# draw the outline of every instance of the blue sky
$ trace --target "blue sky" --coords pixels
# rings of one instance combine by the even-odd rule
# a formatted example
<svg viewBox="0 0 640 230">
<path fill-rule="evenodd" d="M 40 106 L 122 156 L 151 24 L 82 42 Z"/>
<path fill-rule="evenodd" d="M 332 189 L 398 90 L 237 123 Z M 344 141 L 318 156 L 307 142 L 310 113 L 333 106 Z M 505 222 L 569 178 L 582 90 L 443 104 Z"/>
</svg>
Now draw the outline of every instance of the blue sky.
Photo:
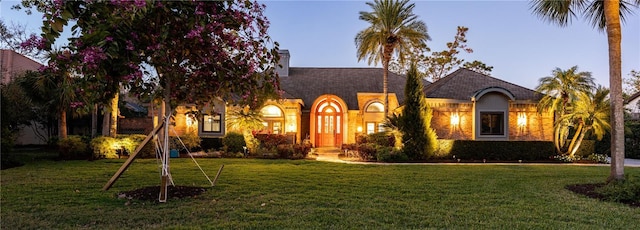
<svg viewBox="0 0 640 230">
<path fill-rule="evenodd" d="M 468 45 L 475 52 L 461 55 L 466 61 L 479 60 L 494 67 L 491 76 L 533 89 L 538 83 L 539 78 L 549 75 L 556 66 L 565 69 L 578 65 L 581 71 L 591 71 L 597 83 L 608 87 L 608 59 L 606 34 L 592 28 L 590 24 L 581 19 L 574 20 L 570 26 L 562 28 L 544 21 L 532 14 L 527 1 L 415 1 L 414 13 L 427 24 L 429 33 L 432 39 L 428 44 L 432 51 L 444 50 L 446 42 L 452 41 L 458 25 L 470 28 L 467 34 Z M 268 32 L 274 40 L 280 43 L 280 48 L 290 50 L 292 67 L 367 67 L 367 61 L 357 61 L 354 39 L 357 32 L 367 27 L 366 23 L 358 19 L 359 11 L 371 11 L 364 1 L 319 1 L 260 1 L 267 5 L 265 14 L 272 24 Z M 631 69 L 640 70 L 640 9 L 636 9 L 634 14 L 623 25 L 623 69 L 623 77 L 627 77 Z M 22 12 L 10 10 L 10 6 L 19 2 L 0 0 L 0 15 L 6 23 L 15 22 L 26 25 L 34 32 L 39 33 L 41 17 L 37 15 L 28 16 Z"/>
</svg>

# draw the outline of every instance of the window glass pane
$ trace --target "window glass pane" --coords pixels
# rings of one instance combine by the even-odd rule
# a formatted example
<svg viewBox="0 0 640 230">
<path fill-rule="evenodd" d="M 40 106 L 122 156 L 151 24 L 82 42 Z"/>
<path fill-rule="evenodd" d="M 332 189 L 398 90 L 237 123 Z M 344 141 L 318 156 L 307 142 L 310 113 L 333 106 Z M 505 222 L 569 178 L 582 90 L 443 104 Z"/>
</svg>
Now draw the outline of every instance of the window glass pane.
<svg viewBox="0 0 640 230">
<path fill-rule="evenodd" d="M 221 128 L 220 115 L 218 114 L 214 114 L 216 115 L 204 115 L 203 127 L 203 132 L 220 132 Z"/>
<path fill-rule="evenodd" d="M 366 132 L 367 134 L 371 134 L 375 132 L 375 123 L 369 122 L 367 123 L 366 124 Z"/>
<path fill-rule="evenodd" d="M 383 124 L 381 123 L 379 124 L 378 125 L 378 132 L 384 132 L 385 130 L 385 128 Z"/>
<path fill-rule="evenodd" d="M 318 116 L 317 119 L 317 133 L 322 133 L 322 116 Z"/>
<path fill-rule="evenodd" d="M 281 122 L 274 122 L 273 125 L 273 131 L 272 129 L 273 134 L 280 134 L 281 126 Z"/>
<path fill-rule="evenodd" d="M 382 103 L 376 102 L 374 102 L 368 105 L 366 109 L 366 112 L 382 112 L 384 111 L 384 107 Z"/>
<path fill-rule="evenodd" d="M 502 112 L 481 112 L 481 135 L 504 135 L 504 113 Z"/>
<path fill-rule="evenodd" d="M 338 116 L 337 115 L 336 122 L 336 133 L 339 133 L 337 134 L 341 133 L 341 125 L 340 127 L 341 123 L 341 119 L 340 118 L 342 117 Z"/>
<path fill-rule="evenodd" d="M 261 112 L 264 117 L 283 117 L 282 110 L 276 106 L 272 105 L 267 105 L 261 109 Z"/>
</svg>

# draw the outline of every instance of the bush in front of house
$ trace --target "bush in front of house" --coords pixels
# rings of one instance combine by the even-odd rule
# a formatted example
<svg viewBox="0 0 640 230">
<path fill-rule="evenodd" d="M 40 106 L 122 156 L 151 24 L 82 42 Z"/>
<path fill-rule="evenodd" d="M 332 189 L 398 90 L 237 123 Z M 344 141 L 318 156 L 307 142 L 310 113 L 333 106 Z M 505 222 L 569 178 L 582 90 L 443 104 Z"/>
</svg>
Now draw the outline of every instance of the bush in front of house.
<svg viewBox="0 0 640 230">
<path fill-rule="evenodd" d="M 119 141 L 120 145 L 124 146 L 128 153 L 128 155 L 132 155 L 141 143 L 146 139 L 147 135 L 137 134 L 118 136 Z M 145 145 L 140 151 L 136 157 L 139 158 L 156 158 L 156 152 L 155 143 L 153 140 L 149 140 Z"/>
<path fill-rule="evenodd" d="M 223 146 L 224 146 L 222 142 L 222 138 L 201 138 L 201 147 L 202 149 L 207 151 L 214 150 L 222 150 Z"/>
<path fill-rule="evenodd" d="M 532 161 L 539 161 L 550 160 L 555 154 L 555 149 L 553 143 L 549 141 L 486 141 L 464 140 L 439 140 L 440 146 L 436 151 L 435 156 L 439 159 L 452 159 L 454 158 L 463 160 L 484 160 L 482 159 L 497 161 L 515 161 L 519 160 Z"/>
<path fill-rule="evenodd" d="M 70 135 L 66 138 L 60 139 L 58 142 L 58 148 L 61 159 L 88 159 L 91 155 L 87 144 L 85 140 L 81 136 L 75 135 Z"/>
<path fill-rule="evenodd" d="M 244 152 L 244 148 L 246 145 L 243 135 L 240 133 L 234 132 L 230 132 L 225 135 L 225 136 L 222 141 L 223 145 L 223 150 L 227 153 L 231 154 L 232 153 L 242 153 Z"/>
<path fill-rule="evenodd" d="M 377 161 L 382 162 L 405 162 L 409 161 L 409 159 L 405 153 L 401 150 L 397 150 L 392 147 L 381 147 L 377 149 L 376 153 L 376 157 Z"/>
<path fill-rule="evenodd" d="M 377 154 L 377 150 L 380 146 L 374 143 L 363 143 L 358 145 L 358 155 L 361 160 L 369 161 L 375 159 Z"/>
<path fill-rule="evenodd" d="M 627 128 L 630 131 L 625 133 L 625 157 L 630 158 L 636 159 L 640 159 L 640 121 L 630 121 L 625 124 Z"/>
<path fill-rule="evenodd" d="M 170 143 L 170 149 L 177 150 L 182 154 L 186 154 L 188 150 L 190 152 L 191 152 L 200 150 L 201 140 L 197 133 L 193 132 L 189 132 L 178 136 L 170 136 L 169 145 Z"/>
<path fill-rule="evenodd" d="M 118 156 L 114 148 L 117 144 L 117 142 L 116 138 L 114 138 L 106 136 L 101 136 L 95 138 L 91 140 L 90 145 L 92 150 L 93 156 L 94 159 L 111 158 L 118 158 Z"/>
<path fill-rule="evenodd" d="M 288 144 L 289 141 L 286 135 L 274 134 L 256 134 L 255 137 L 260 143 L 260 147 L 263 148 L 270 150 L 274 150 L 280 145 L 284 144 Z"/>
<path fill-rule="evenodd" d="M 282 159 L 290 159 L 294 154 L 294 150 L 293 145 L 289 144 L 281 144 L 277 146 L 277 149 L 278 157 Z"/>
</svg>

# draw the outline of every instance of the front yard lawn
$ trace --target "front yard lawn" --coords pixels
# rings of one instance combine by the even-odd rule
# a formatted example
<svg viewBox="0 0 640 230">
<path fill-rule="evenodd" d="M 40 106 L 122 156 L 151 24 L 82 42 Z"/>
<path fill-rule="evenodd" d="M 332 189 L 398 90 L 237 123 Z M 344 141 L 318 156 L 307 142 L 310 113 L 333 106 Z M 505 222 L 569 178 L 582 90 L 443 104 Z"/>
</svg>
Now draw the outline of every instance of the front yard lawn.
<svg viewBox="0 0 640 230">
<path fill-rule="evenodd" d="M 195 197 L 169 200 L 165 203 L 122 199 L 116 197 L 119 192 L 160 185 L 159 164 L 153 159 L 136 160 L 109 191 L 101 191 L 103 187 L 125 160 L 73 161 L 53 161 L 45 159 L 28 163 L 24 166 L 1 171 L 0 185 L 1 193 L 1 227 L 5 229 L 132 229 L 202 228 L 213 229 L 402 229 L 429 228 L 468 229 L 472 228 L 493 229 L 627 229 L 640 225 L 640 209 L 617 203 L 605 202 L 579 195 L 565 189 L 566 185 L 603 182 L 611 169 L 602 166 L 528 165 L 501 166 L 491 165 L 357 165 L 299 160 L 197 159 L 212 180 L 221 165 L 225 165 L 216 186 Z M 190 159 L 172 159 L 171 172 L 176 185 L 206 187 L 210 184 Z M 640 168 L 626 168 L 626 174 L 640 175 Z"/>
</svg>

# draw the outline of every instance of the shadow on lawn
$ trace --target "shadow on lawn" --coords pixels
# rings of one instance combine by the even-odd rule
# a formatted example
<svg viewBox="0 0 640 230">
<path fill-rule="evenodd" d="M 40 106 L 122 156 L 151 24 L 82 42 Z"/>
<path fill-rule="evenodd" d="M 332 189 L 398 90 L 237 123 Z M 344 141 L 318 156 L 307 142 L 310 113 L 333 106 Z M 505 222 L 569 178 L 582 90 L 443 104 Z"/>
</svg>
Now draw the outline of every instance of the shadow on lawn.
<svg viewBox="0 0 640 230">
<path fill-rule="evenodd" d="M 158 201 L 160 189 L 160 186 L 150 186 L 134 190 L 121 192 L 117 194 L 117 198 L 132 200 L 132 199 L 144 201 Z M 201 187 L 185 186 L 168 186 L 167 193 L 167 197 L 171 199 L 178 199 L 190 197 L 196 197 L 206 191 L 206 188 Z"/>
</svg>

